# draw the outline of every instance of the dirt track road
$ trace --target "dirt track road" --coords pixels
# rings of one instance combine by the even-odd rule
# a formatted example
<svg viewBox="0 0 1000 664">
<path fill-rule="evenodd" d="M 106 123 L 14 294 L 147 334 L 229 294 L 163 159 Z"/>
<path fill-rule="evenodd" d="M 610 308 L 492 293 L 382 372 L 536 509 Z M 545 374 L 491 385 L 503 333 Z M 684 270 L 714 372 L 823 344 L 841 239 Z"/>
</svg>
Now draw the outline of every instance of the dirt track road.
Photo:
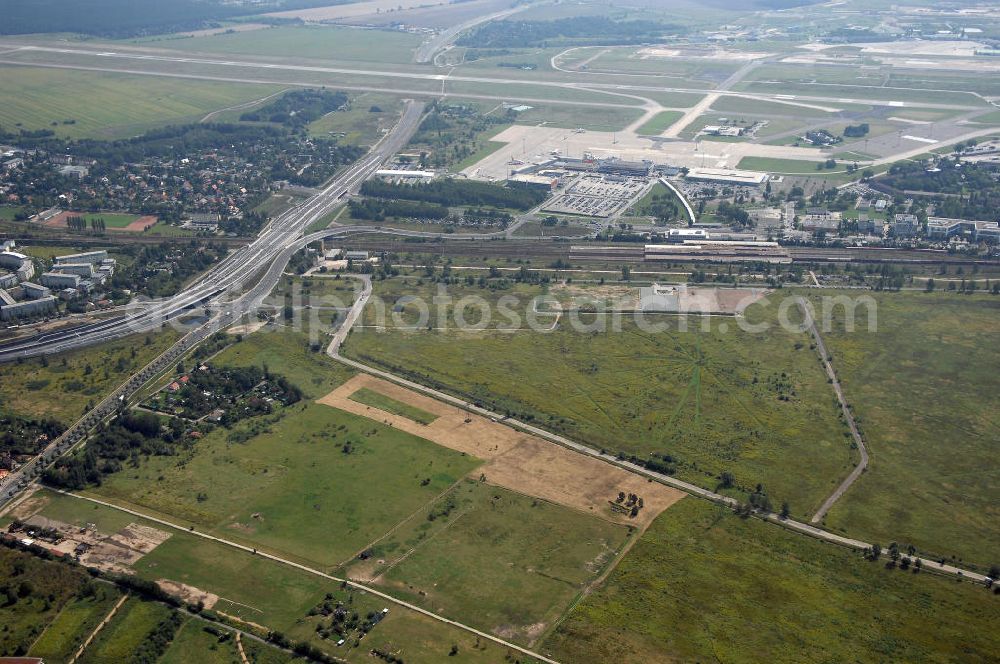
<svg viewBox="0 0 1000 664">
<path fill-rule="evenodd" d="M 845 398 L 838 378 L 829 358 L 827 350 L 805 299 L 800 297 L 796 302 L 809 324 L 809 329 L 817 346 L 817 350 L 822 360 L 824 367 L 838 400 L 844 418 L 847 423 L 860 454 L 859 462 L 852 471 L 825 501 L 811 519 L 810 523 L 815 524 L 820 523 L 830 509 L 835 503 L 865 471 L 869 463 L 869 455 L 864 441 L 857 427 L 856 423 Z"/>
</svg>

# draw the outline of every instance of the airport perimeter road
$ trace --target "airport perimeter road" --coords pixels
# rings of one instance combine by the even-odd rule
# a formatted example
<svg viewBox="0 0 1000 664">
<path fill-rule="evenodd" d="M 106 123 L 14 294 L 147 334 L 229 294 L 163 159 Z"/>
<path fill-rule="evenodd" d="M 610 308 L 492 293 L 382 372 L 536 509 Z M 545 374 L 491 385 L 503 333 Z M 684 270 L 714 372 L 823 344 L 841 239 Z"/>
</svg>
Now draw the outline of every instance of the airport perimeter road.
<svg viewBox="0 0 1000 664">
<path fill-rule="evenodd" d="M 461 24 L 447 28 L 422 44 L 416 51 L 414 55 L 414 61 L 421 64 L 433 62 L 436 55 L 443 49 L 447 47 L 463 32 L 484 23 L 504 18 L 527 9 L 533 5 L 526 4 L 521 6 L 474 18 Z"/>
<path fill-rule="evenodd" d="M 397 375 L 345 357 L 340 354 L 340 347 L 350 330 L 344 330 L 342 336 L 338 330 L 339 343 L 331 344 L 327 351 L 332 358 L 350 367 L 422 393 L 444 402 L 528 433 L 666 485 L 730 508 L 735 508 L 740 504 L 735 499 L 624 460 L 525 422 L 499 414 L 439 390 L 420 384 Z M 811 524 L 782 518 L 777 514 L 755 511 L 753 516 L 796 532 L 827 542 L 865 552 L 872 547 L 869 543 L 830 532 Z M 912 555 L 910 560 L 919 561 L 924 571 L 956 576 L 980 583 L 988 582 L 986 576 L 969 570 Z M 365 305 L 358 300 L 354 306 L 360 309 Z"/>
<path fill-rule="evenodd" d="M 296 246 L 305 228 L 323 217 L 338 205 L 392 155 L 404 146 L 418 126 L 424 107 L 422 103 L 409 101 L 398 124 L 361 159 L 343 170 L 319 193 L 271 221 L 253 242 L 230 254 L 185 290 L 170 298 L 152 303 L 145 303 L 140 310 L 128 315 L 84 326 L 42 334 L 0 346 L 0 362 L 61 352 L 118 339 L 131 334 L 156 330 L 169 321 L 195 312 L 198 307 L 205 306 L 231 293 L 241 293 L 288 247 Z"/>
<path fill-rule="evenodd" d="M 834 503 L 842 496 L 867 468 L 869 463 L 869 455 L 864 441 L 857 427 L 856 422 L 845 398 L 836 373 L 830 361 L 827 350 L 816 324 L 808 302 L 805 298 L 799 297 L 797 302 L 816 344 L 817 349 L 842 411 L 843 416 L 851 432 L 854 441 L 858 448 L 860 455 L 860 460 L 851 472 L 835 490 L 823 503 L 819 509 L 810 520 L 811 525 L 820 523 Z"/>
</svg>

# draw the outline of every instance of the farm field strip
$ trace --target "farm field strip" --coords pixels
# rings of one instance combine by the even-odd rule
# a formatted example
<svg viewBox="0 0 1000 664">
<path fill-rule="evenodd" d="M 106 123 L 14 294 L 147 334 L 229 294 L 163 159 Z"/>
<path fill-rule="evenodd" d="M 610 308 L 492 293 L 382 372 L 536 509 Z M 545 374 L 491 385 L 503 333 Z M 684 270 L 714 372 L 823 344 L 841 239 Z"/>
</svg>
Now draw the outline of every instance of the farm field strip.
<svg viewBox="0 0 1000 664">
<path fill-rule="evenodd" d="M 486 464 L 473 470 L 473 474 L 485 475 L 487 482 L 601 517 L 619 523 L 647 527 L 657 515 L 684 496 L 682 492 L 657 484 L 651 484 L 634 475 L 536 437 L 519 432 L 503 424 L 366 374 L 359 374 L 318 402 L 367 417 L 447 447 L 487 460 Z M 372 390 L 437 417 L 428 424 L 422 424 L 407 417 L 359 403 L 351 396 L 361 389 Z M 641 495 L 645 506 L 632 518 L 625 512 L 608 510 L 619 491 Z"/>
<path fill-rule="evenodd" d="M 400 599 L 376 589 L 349 579 L 337 577 L 307 566 L 236 542 L 184 527 L 170 521 L 149 515 L 117 504 L 78 494 L 55 490 L 61 494 L 123 512 L 169 528 L 176 531 L 185 532 L 197 537 L 240 550 L 325 579 L 361 590 L 397 605 L 441 622 L 463 630 L 534 658 L 547 664 L 560 664 L 555 661 L 523 647 L 486 632 L 471 627 Z"/>
</svg>

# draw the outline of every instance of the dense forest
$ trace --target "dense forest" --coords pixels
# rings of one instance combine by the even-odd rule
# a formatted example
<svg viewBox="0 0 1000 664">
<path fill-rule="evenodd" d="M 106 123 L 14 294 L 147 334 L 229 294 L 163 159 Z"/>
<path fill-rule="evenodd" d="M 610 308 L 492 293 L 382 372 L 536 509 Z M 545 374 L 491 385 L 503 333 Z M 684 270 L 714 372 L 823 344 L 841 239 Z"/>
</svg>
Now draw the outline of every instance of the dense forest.
<svg viewBox="0 0 1000 664">
<path fill-rule="evenodd" d="M 350 215 L 356 219 L 381 221 L 387 218 L 405 218 L 438 220 L 446 218 L 449 213 L 448 207 L 443 205 L 417 201 L 374 199 L 355 200 L 351 199 L 349 203 Z"/>
<path fill-rule="evenodd" d="M 360 190 L 363 195 L 383 199 L 399 199 L 434 203 L 445 206 L 484 206 L 522 210 L 527 210 L 541 203 L 547 196 L 546 192 L 535 190 L 512 188 L 484 182 L 454 179 L 446 179 L 424 184 L 397 184 L 375 180 L 365 181 Z"/>
<path fill-rule="evenodd" d="M 906 192 L 924 192 L 935 204 L 934 216 L 978 220 L 997 220 L 1000 215 L 1000 183 L 996 173 L 988 168 L 956 159 L 941 158 L 934 169 L 928 169 L 922 162 L 900 162 L 891 166 L 887 175 L 876 179 L 872 183 L 876 188 L 896 196 L 902 196 Z"/>
<path fill-rule="evenodd" d="M 345 93 L 313 89 L 290 91 L 273 102 L 262 107 L 242 114 L 239 120 L 249 122 L 269 122 L 297 128 L 302 127 L 332 112 L 339 110 L 347 104 L 349 99 Z"/>
<path fill-rule="evenodd" d="M 458 39 L 456 43 L 460 46 L 487 48 L 542 47 L 566 43 L 596 45 L 633 44 L 661 41 L 666 34 L 680 34 L 685 30 L 678 25 L 643 20 L 617 21 L 601 16 L 581 16 L 548 21 L 517 21 L 507 20 L 490 22 Z"/>
</svg>

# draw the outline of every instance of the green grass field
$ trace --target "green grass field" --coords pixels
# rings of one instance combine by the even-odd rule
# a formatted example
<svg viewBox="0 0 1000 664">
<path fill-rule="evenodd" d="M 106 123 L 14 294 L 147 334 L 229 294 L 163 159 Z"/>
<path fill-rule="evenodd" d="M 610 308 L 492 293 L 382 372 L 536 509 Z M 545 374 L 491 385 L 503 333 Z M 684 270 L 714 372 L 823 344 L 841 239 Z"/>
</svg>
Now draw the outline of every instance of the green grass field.
<svg viewBox="0 0 1000 664">
<path fill-rule="evenodd" d="M 477 465 L 477 461 L 389 427 L 318 404 L 308 403 L 287 408 L 282 419 L 265 424 L 253 421 L 235 426 L 233 431 L 251 438 L 235 446 L 228 432 L 218 429 L 202 439 L 182 464 L 168 457 L 152 458 L 135 470 L 110 475 L 95 493 L 175 516 L 224 536 L 278 551 L 317 566 L 332 566 L 348 558 L 438 494 Z"/>
<path fill-rule="evenodd" d="M 337 26 L 283 26 L 260 30 L 166 40 L 157 43 L 158 47 L 185 51 L 279 57 L 284 58 L 371 62 L 405 64 L 411 62 L 413 50 L 424 40 L 421 36 L 398 31 L 361 29 Z"/>
<path fill-rule="evenodd" d="M 558 105 L 530 104 L 534 108 L 517 114 L 516 124 L 540 125 L 539 124 L 569 129 L 581 128 L 592 131 L 620 131 L 643 115 L 640 108 L 618 107 L 575 107 L 571 105 Z M 630 100 L 622 99 L 612 101 L 627 104 Z"/>
<path fill-rule="evenodd" d="M 576 595 L 605 568 L 625 541 L 628 528 L 487 484 L 468 480 L 431 508 L 431 513 L 440 513 L 444 504 L 452 511 L 431 521 L 421 515 L 416 528 L 399 530 L 376 550 L 379 558 L 391 558 L 393 566 L 380 577 L 379 584 L 417 604 L 453 616 L 461 616 L 471 624 L 522 643 L 531 643 L 564 612 Z"/>
<path fill-rule="evenodd" d="M 872 459 L 870 469 L 838 502 L 825 520 L 828 526 L 878 540 L 914 544 L 933 557 L 945 556 L 985 565 L 1000 563 L 1000 491 L 988 472 L 998 441 L 998 408 L 1000 404 L 1000 365 L 990 345 L 1000 318 L 1000 301 L 991 296 L 963 296 L 950 293 L 873 294 L 878 304 L 878 333 L 847 334 L 843 328 L 843 309 L 838 309 L 833 330 L 825 336 L 845 391 L 869 443 Z"/>
<path fill-rule="evenodd" d="M 839 163 L 832 169 L 825 169 L 823 162 L 815 162 L 799 160 L 748 156 L 742 158 L 736 168 L 758 171 L 763 171 L 774 174 L 789 175 L 797 175 L 803 177 L 814 178 L 836 182 L 846 182 L 859 178 L 862 171 L 858 169 L 857 173 L 847 173 L 845 165 Z"/>
<path fill-rule="evenodd" d="M 98 634 L 94 641 L 87 647 L 79 661 L 83 664 L 127 661 L 128 656 L 135 652 L 159 623 L 169 617 L 171 610 L 161 603 L 132 598 L 121 607 L 112 620 Z"/>
<path fill-rule="evenodd" d="M 158 664 L 188 664 L 192 662 L 197 662 L 207 664 L 242 664 L 233 636 L 223 640 L 202 628 L 207 624 L 198 619 L 188 619 L 177 633 L 169 648 L 160 660 Z M 282 653 L 284 660 L 291 659 Z"/>
<path fill-rule="evenodd" d="M 361 388 L 350 395 L 350 400 L 410 419 L 421 424 L 431 424 L 438 416 L 374 391 L 367 388 Z"/>
<path fill-rule="evenodd" d="M 388 617 L 362 641 L 361 650 L 337 648 L 334 642 L 316 637 L 315 624 L 320 621 L 305 614 L 328 593 L 345 600 L 348 594 L 341 591 L 338 584 L 309 573 L 181 531 L 175 531 L 120 511 L 44 490 L 40 495 L 47 501 L 41 513 L 50 518 L 80 525 L 93 522 L 100 532 L 112 533 L 133 522 L 171 532 L 171 537 L 137 562 L 134 568 L 138 576 L 153 580 L 168 578 L 217 594 L 221 598 L 213 609 L 238 619 L 281 630 L 293 640 L 307 640 L 329 653 L 356 662 L 368 661 L 367 648 L 380 647 L 401 653 L 406 662 L 417 664 L 437 664 L 453 642 L 460 645 L 460 654 L 452 661 L 480 664 L 507 664 L 506 650 L 434 620 L 394 605 Z M 356 592 L 350 593 L 352 607 L 362 614 L 385 607 L 385 601 Z M 244 648 L 258 654 L 257 662 L 284 662 L 280 652 L 244 639 Z M 30 616 L 33 625 L 40 619 L 34 611 Z M 0 547 L 0 570 L 5 550 Z M 182 644 L 181 654 L 190 646 Z M 71 569 L 60 565 L 54 569 Z"/>
<path fill-rule="evenodd" d="M 88 404 L 97 402 L 125 380 L 138 368 L 143 366 L 172 344 L 178 337 L 178 333 L 170 329 L 158 333 L 131 337 L 100 346 L 65 354 L 0 365 L 0 408 L 23 415 L 52 417 L 68 424 L 80 417 Z"/>
<path fill-rule="evenodd" d="M 380 93 L 361 93 L 351 97 L 351 106 L 349 110 L 330 113 L 308 125 L 310 133 L 316 136 L 326 136 L 340 134 L 346 135 L 337 137 L 338 143 L 356 145 L 372 145 L 396 123 L 402 111 L 402 101 L 401 97 Z"/>
<path fill-rule="evenodd" d="M 643 135 L 657 135 L 661 134 L 678 120 L 683 114 L 678 111 L 664 111 L 659 113 L 637 129 L 636 133 Z"/>
<path fill-rule="evenodd" d="M 122 213 L 80 213 L 78 216 L 82 217 L 89 227 L 93 220 L 103 220 L 109 229 L 124 228 L 140 217 L 138 215 L 134 215 Z"/>
<path fill-rule="evenodd" d="M 218 365 L 251 366 L 266 367 L 281 374 L 301 389 L 307 398 L 314 399 L 326 394 L 353 375 L 354 371 L 320 353 L 310 351 L 311 340 L 308 333 L 288 330 L 271 325 L 243 338 L 242 342 L 231 346 L 218 355 L 215 361 Z M 353 285 L 351 281 L 346 281 L 346 285 Z M 318 278 L 312 281 L 320 282 Z"/>
<path fill-rule="evenodd" d="M 7 221 L 13 221 L 16 215 L 21 212 L 24 208 L 13 206 L 0 206 L 0 220 Z"/>
<path fill-rule="evenodd" d="M 647 457 L 650 453 L 669 454 L 676 460 L 678 476 L 714 489 L 722 472 L 732 472 L 742 487 L 751 489 L 761 481 L 777 505 L 787 499 L 794 514 L 809 515 L 850 469 L 854 458 L 837 414 L 834 397 L 807 337 L 775 326 L 779 299 L 768 305 L 752 305 L 747 312 L 750 321 L 770 323 L 767 332 L 735 331 L 733 319 L 689 319 L 687 332 L 678 330 L 678 318 L 656 319 L 669 325 L 667 331 L 643 332 L 627 316 L 620 331 L 574 332 L 564 320 L 554 332 L 491 333 L 485 332 L 355 330 L 344 345 L 348 356 L 387 368 L 419 382 L 441 388 L 597 447 Z M 376 294 L 385 293 L 390 304 L 400 291 L 399 279 L 380 282 Z M 511 307 L 523 314 L 532 295 L 530 291 L 508 293 L 520 297 L 520 306 Z M 364 321 L 373 322 L 372 310 L 366 309 Z M 460 289 L 449 292 L 458 299 L 466 292 Z M 704 321 L 712 326 L 705 332 L 701 328 Z M 412 282 L 408 292 L 418 292 Z"/>
<path fill-rule="evenodd" d="M 994 659 L 998 639 L 992 626 L 1000 619 L 1000 603 L 985 589 L 924 573 L 885 569 L 883 562 L 867 562 L 857 553 L 811 539 L 756 520 L 743 520 L 715 504 L 688 498 L 663 513 L 645 533 L 600 589 L 584 599 L 542 647 L 560 661 L 587 661 L 596 664 L 623 662 L 723 661 L 728 662 L 986 662 Z"/>
<path fill-rule="evenodd" d="M 120 593 L 111 586 L 99 585 L 97 595 L 86 598 L 74 598 L 63 608 L 33 645 L 30 652 L 32 656 L 41 657 L 49 661 L 65 661 L 73 656 L 88 636 L 111 610 L 120 597 Z"/>
<path fill-rule="evenodd" d="M 0 65 L 0 77 L 4 82 L 4 102 L 0 107 L 0 125 L 9 130 L 19 127 L 30 130 L 50 129 L 67 138 L 116 138 L 137 135 L 146 130 L 169 123 L 197 122 L 209 112 L 267 96 L 281 89 L 277 86 L 199 81 L 110 73 L 75 71 Z M 64 124 L 64 120 L 73 120 L 74 124 Z"/>
</svg>

